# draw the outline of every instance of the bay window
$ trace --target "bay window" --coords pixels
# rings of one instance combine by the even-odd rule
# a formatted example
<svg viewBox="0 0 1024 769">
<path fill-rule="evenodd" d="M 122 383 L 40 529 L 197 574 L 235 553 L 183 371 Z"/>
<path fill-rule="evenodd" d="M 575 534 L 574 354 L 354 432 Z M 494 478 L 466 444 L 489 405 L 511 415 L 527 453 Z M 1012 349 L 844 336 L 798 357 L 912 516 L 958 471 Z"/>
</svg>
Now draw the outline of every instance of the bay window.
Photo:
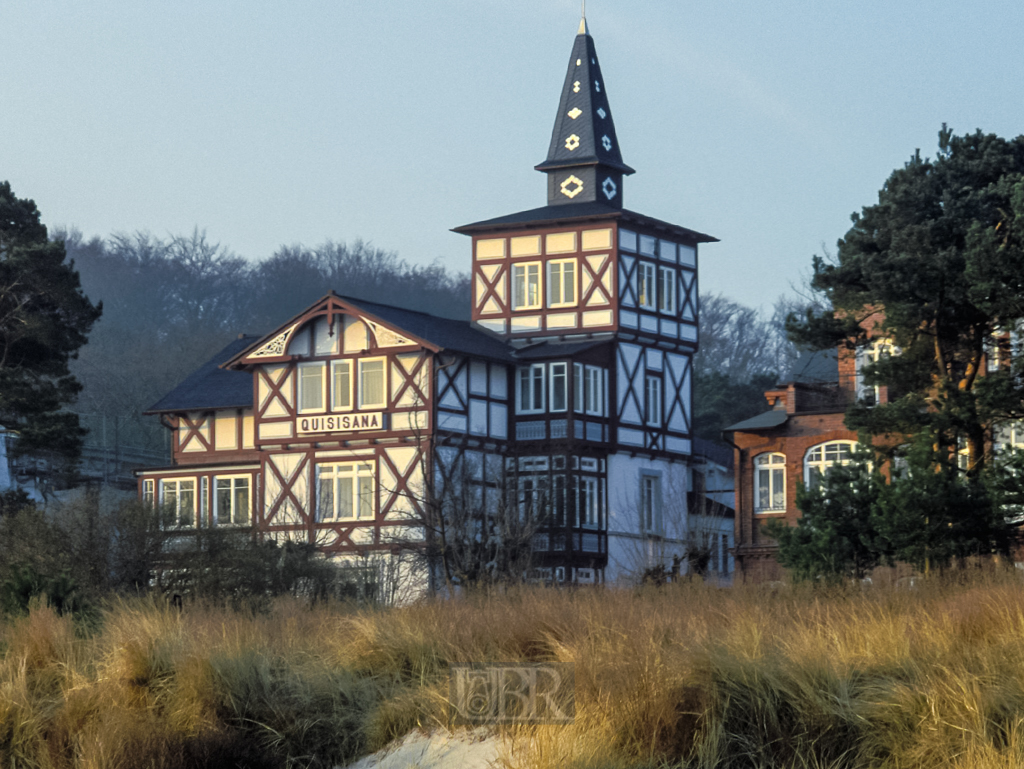
<svg viewBox="0 0 1024 769">
<path fill-rule="evenodd" d="M 545 364 L 535 364 L 527 367 L 518 368 L 516 381 L 517 391 L 517 413 L 523 414 L 543 413 L 545 406 L 544 390 L 545 378 Z"/>
</svg>

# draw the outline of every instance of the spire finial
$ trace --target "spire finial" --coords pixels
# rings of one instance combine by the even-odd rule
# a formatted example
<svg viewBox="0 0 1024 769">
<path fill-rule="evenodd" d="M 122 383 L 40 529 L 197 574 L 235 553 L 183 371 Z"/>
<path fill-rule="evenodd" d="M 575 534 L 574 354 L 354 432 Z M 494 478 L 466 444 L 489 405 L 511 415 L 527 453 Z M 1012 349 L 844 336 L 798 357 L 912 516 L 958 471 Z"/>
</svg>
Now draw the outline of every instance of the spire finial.
<svg viewBox="0 0 1024 769">
<path fill-rule="evenodd" d="M 585 0 L 581 0 L 581 20 L 578 31 L 577 35 L 589 35 L 589 30 L 587 26 L 586 20 L 585 7 Z"/>
</svg>

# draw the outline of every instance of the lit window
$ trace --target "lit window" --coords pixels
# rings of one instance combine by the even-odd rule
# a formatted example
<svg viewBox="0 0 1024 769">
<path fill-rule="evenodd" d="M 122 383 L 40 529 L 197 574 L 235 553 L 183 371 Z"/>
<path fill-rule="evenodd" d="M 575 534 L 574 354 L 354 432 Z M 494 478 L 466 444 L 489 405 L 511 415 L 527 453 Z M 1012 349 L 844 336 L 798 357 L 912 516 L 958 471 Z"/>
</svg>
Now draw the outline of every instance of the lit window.
<svg viewBox="0 0 1024 769">
<path fill-rule="evenodd" d="M 805 464 L 805 482 L 809 490 L 816 490 L 821 484 L 822 480 L 833 467 L 847 465 L 852 461 L 853 448 L 856 444 L 852 441 L 834 441 L 813 447 L 806 455 Z"/>
<path fill-rule="evenodd" d="M 250 521 L 251 502 L 250 491 L 250 479 L 246 476 L 215 477 L 214 486 L 215 491 L 214 498 L 213 525 L 248 525 Z"/>
<path fill-rule="evenodd" d="M 553 412 L 563 412 L 567 410 L 568 388 L 568 383 L 567 364 L 563 362 L 550 364 L 550 410 Z"/>
<path fill-rule="evenodd" d="M 340 360 L 332 363 L 332 409 L 338 411 L 351 409 L 353 404 L 352 360 Z"/>
<path fill-rule="evenodd" d="M 670 267 L 659 267 L 658 308 L 660 312 L 668 314 L 676 314 L 675 301 L 676 270 Z"/>
<path fill-rule="evenodd" d="M 771 453 L 758 455 L 754 460 L 756 479 L 756 494 L 755 511 L 760 512 L 785 511 L 786 507 L 785 484 L 785 455 L 778 453 Z"/>
<path fill-rule="evenodd" d="M 386 406 L 385 361 L 382 357 L 378 359 L 362 359 L 358 361 L 359 379 L 359 408 L 376 407 Z"/>
<path fill-rule="evenodd" d="M 325 383 L 324 378 L 325 364 L 321 363 L 299 364 L 298 371 L 299 376 L 298 387 L 299 412 L 323 411 L 325 400 Z"/>
<path fill-rule="evenodd" d="M 638 288 L 639 290 L 638 299 L 640 307 L 653 310 L 655 306 L 656 285 L 655 284 L 655 265 L 647 262 L 640 262 L 638 270 Z"/>
<path fill-rule="evenodd" d="M 173 517 L 171 525 L 178 527 L 189 528 L 196 526 L 196 488 L 195 479 L 161 480 L 161 501 L 165 509 L 169 510 Z"/>
<path fill-rule="evenodd" d="M 550 261 L 547 269 L 548 289 L 548 307 L 570 306 L 576 304 L 576 280 L 575 259 Z"/>
<path fill-rule="evenodd" d="M 513 266 L 513 310 L 532 309 L 539 309 L 541 305 L 540 274 L 540 262 L 517 264 Z"/>
<path fill-rule="evenodd" d="M 645 380 L 645 423 L 650 426 L 660 426 L 662 422 L 662 382 L 660 377 L 648 375 Z"/>
<path fill-rule="evenodd" d="M 317 465 L 318 493 L 317 505 L 318 521 L 338 520 L 369 520 L 374 518 L 374 476 L 372 464 L 366 462 Z"/>
<path fill-rule="evenodd" d="M 544 364 L 535 364 L 531 366 L 519 368 L 517 372 L 517 413 L 522 414 L 540 413 L 544 411 L 544 386 L 545 368 Z"/>
</svg>

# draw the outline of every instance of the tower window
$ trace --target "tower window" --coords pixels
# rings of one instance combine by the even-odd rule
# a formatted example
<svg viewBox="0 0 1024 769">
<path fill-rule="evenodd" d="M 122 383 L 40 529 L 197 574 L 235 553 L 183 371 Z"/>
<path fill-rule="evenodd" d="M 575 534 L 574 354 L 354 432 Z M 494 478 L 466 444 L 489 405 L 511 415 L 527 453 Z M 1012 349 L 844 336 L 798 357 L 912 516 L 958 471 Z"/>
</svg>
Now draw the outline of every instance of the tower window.
<svg viewBox="0 0 1024 769">
<path fill-rule="evenodd" d="M 675 294 L 676 278 L 676 269 L 669 267 L 659 267 L 659 275 L 658 308 L 660 312 L 668 314 L 675 314 L 676 308 Z"/>
<path fill-rule="evenodd" d="M 655 265 L 641 261 L 638 268 L 638 300 L 641 307 L 647 309 L 653 310 L 655 306 L 656 287 L 655 282 Z"/>
<path fill-rule="evenodd" d="M 541 305 L 540 266 L 539 262 L 515 264 L 513 270 L 513 310 L 532 309 L 539 309 Z"/>
<path fill-rule="evenodd" d="M 558 260 L 549 262 L 547 266 L 548 288 L 548 306 L 553 307 L 574 305 L 576 301 L 576 264 L 574 259 Z"/>
</svg>

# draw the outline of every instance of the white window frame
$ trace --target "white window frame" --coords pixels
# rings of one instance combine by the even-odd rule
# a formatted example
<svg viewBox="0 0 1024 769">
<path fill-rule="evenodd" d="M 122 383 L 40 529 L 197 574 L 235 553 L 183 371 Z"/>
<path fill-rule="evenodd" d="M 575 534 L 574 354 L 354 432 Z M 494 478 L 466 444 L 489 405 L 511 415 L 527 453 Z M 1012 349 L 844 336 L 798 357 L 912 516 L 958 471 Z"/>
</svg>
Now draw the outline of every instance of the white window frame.
<svg viewBox="0 0 1024 769">
<path fill-rule="evenodd" d="M 554 362 L 549 364 L 549 395 L 548 399 L 550 406 L 550 411 L 554 413 L 562 413 L 568 410 L 569 389 L 568 374 L 568 365 L 564 362 Z M 560 392 L 561 396 L 562 404 L 559 408 L 556 404 L 556 399 Z"/>
<path fill-rule="evenodd" d="M 541 309 L 543 297 L 541 275 L 541 262 L 530 262 L 514 263 L 512 269 L 513 311 Z M 534 299 L 531 303 L 531 293 Z"/>
<path fill-rule="evenodd" d="M 371 521 L 376 519 L 377 498 L 375 492 L 377 475 L 375 465 L 372 459 L 364 458 L 341 462 L 318 463 L 316 467 L 316 488 L 317 500 L 316 521 L 321 522 L 346 521 Z M 341 488 L 341 481 L 347 479 L 352 481 L 349 491 L 350 515 L 342 515 L 339 510 L 342 497 Z M 330 510 L 324 509 L 324 498 L 323 489 L 325 480 L 330 482 L 331 486 Z"/>
<path fill-rule="evenodd" d="M 575 480 L 577 504 L 577 525 L 582 528 L 598 528 L 600 523 L 600 486 L 598 478 L 589 476 L 576 476 Z"/>
<path fill-rule="evenodd" d="M 661 427 L 663 415 L 663 388 L 662 377 L 658 375 L 646 374 L 644 386 L 644 420 L 646 425 L 653 427 Z"/>
<path fill-rule="evenodd" d="M 336 360 L 331 363 L 331 411 L 351 411 L 354 407 L 354 392 L 353 359 L 344 359 L 342 360 Z M 347 370 L 348 382 L 347 395 L 348 405 L 338 405 L 338 399 L 339 389 L 337 385 L 338 370 L 343 368 Z"/>
<path fill-rule="evenodd" d="M 517 368 L 516 376 L 516 414 L 539 414 L 545 412 L 545 392 L 546 366 L 542 363 Z M 540 390 L 539 396 L 535 387 L 539 381 Z M 524 392 L 524 378 L 528 386 L 524 394 Z M 524 395 L 528 396 L 524 404 Z"/>
<path fill-rule="evenodd" d="M 161 479 L 159 489 L 161 506 L 173 504 L 174 519 L 170 527 L 180 529 L 194 529 L 197 524 L 199 493 L 199 485 L 196 477 L 187 477 L 183 478 L 173 478 Z M 192 497 L 191 523 L 182 524 L 181 488 L 182 484 L 190 484 Z M 168 500 L 168 486 L 174 486 L 173 503 Z"/>
<path fill-rule="evenodd" d="M 765 452 L 754 457 L 754 494 L 755 514 L 786 512 L 786 458 L 784 454 L 776 452 Z M 761 505 L 761 492 L 764 487 L 768 492 L 768 506 Z M 781 471 L 781 480 L 778 475 Z"/>
<path fill-rule="evenodd" d="M 640 308 L 652 310 L 656 309 L 657 276 L 656 265 L 651 262 L 640 261 L 638 265 L 637 270 L 637 301 Z"/>
<path fill-rule="evenodd" d="M 245 527 L 252 524 L 253 506 L 253 487 L 252 476 L 245 474 L 239 475 L 222 475 L 214 476 L 213 483 L 213 525 L 218 527 L 231 526 Z M 246 516 L 244 521 L 236 520 L 238 516 L 236 508 L 238 481 L 244 481 L 246 490 Z M 219 484 L 224 481 L 228 482 L 229 500 L 227 515 L 222 516 L 223 511 L 220 509 Z M 224 516 L 227 520 L 221 520 Z"/>
<path fill-rule="evenodd" d="M 577 294 L 578 270 L 575 258 L 552 260 L 547 263 L 547 271 L 548 307 L 552 308 L 576 306 L 577 302 Z M 566 276 L 566 267 L 570 268 L 571 274 L 567 281 Z"/>
<path fill-rule="evenodd" d="M 143 504 L 151 506 L 155 503 L 156 499 L 155 492 L 156 488 L 155 479 L 144 479 L 142 485 L 142 498 Z"/>
<path fill-rule="evenodd" d="M 878 362 L 882 358 L 898 355 L 900 351 L 889 338 L 879 338 L 866 345 L 859 348 L 856 353 L 856 386 L 857 398 L 866 402 L 870 405 L 876 405 L 880 403 L 882 385 L 868 385 L 864 383 L 863 368 Z"/>
<path fill-rule="evenodd" d="M 297 398 L 296 409 L 298 413 L 323 413 L 326 409 L 327 398 L 326 375 L 326 363 L 322 361 L 297 364 Z M 319 406 L 304 406 L 305 397 L 308 391 L 309 385 L 307 384 L 305 371 L 319 370 Z"/>
<path fill-rule="evenodd" d="M 357 390 L 358 400 L 358 407 L 361 409 L 372 408 L 384 408 L 387 404 L 388 393 L 387 358 L 383 357 L 364 358 L 358 359 L 358 386 Z M 381 394 L 382 400 L 378 402 L 370 402 L 365 399 L 366 391 L 367 387 L 364 387 L 364 369 L 367 364 L 378 362 L 381 364 Z"/>
<path fill-rule="evenodd" d="M 676 303 L 675 299 L 677 280 L 677 272 L 676 267 L 658 266 L 658 298 L 657 302 L 659 312 L 671 315 L 675 315 L 676 311 Z"/>
<path fill-rule="evenodd" d="M 604 369 L 587 365 L 585 372 L 585 411 L 588 416 L 604 416 L 606 412 L 605 406 Z"/>
<path fill-rule="evenodd" d="M 658 474 L 641 472 L 640 479 L 640 523 L 642 533 L 648 536 L 661 536 L 663 532 L 663 525 L 661 508 L 662 500 L 661 478 Z"/>
<path fill-rule="evenodd" d="M 585 391 L 584 374 L 585 368 L 583 363 L 573 363 L 573 394 L 574 400 L 573 409 L 575 413 L 583 413 L 585 404 Z"/>
<path fill-rule="evenodd" d="M 836 466 L 844 466 L 850 464 L 857 442 L 848 440 L 838 440 L 821 443 L 809 448 L 805 455 L 803 464 L 805 485 L 810 490 L 816 489 L 818 485 L 818 478 L 826 477 L 828 470 Z M 817 479 L 812 475 L 812 471 L 817 472 Z"/>
</svg>

